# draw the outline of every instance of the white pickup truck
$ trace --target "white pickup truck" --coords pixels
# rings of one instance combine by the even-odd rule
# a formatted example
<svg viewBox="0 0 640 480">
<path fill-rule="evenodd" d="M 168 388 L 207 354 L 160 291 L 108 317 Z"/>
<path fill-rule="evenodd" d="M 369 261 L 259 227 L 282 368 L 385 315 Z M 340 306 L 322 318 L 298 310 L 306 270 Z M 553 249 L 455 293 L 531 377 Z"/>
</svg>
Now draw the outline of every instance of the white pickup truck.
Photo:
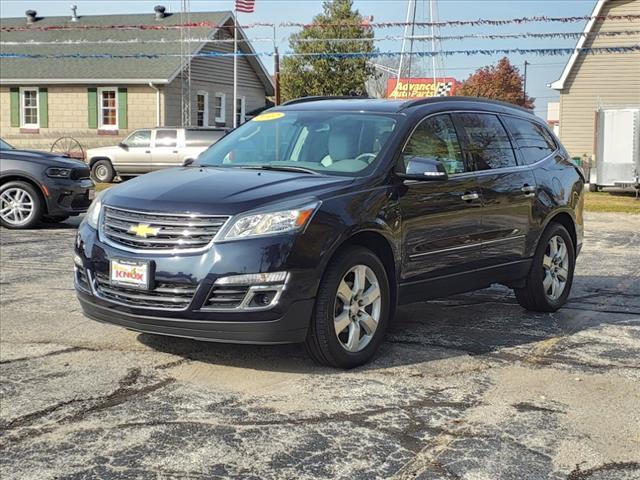
<svg viewBox="0 0 640 480">
<path fill-rule="evenodd" d="M 158 127 L 156 128 L 136 130 L 116 146 L 94 148 L 87 151 L 87 158 L 91 171 L 92 178 L 97 182 L 104 183 L 111 182 L 116 176 L 125 177 L 138 175 L 161 169 L 183 165 L 186 160 L 195 160 L 200 153 L 216 142 L 229 131 L 225 128 L 192 128 Z"/>
</svg>

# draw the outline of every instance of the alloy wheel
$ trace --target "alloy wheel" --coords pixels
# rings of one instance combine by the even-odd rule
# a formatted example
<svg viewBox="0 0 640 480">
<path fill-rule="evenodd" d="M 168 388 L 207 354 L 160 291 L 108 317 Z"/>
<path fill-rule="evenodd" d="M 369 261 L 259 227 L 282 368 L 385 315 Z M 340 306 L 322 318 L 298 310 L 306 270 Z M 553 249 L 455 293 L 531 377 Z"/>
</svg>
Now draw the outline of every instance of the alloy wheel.
<svg viewBox="0 0 640 480">
<path fill-rule="evenodd" d="M 565 289 L 567 283 L 569 272 L 569 253 L 564 240 L 560 235 L 554 235 L 549 241 L 544 255 L 542 260 L 544 273 L 543 284 L 543 288 L 546 296 L 551 300 L 556 301 L 561 297 Z"/>
<path fill-rule="evenodd" d="M 370 342 L 374 336 L 380 320 L 382 300 L 379 280 L 372 269 L 365 265 L 355 265 L 343 277 L 338 286 L 334 307 L 334 326 L 336 335 L 342 347 L 348 352 L 355 353 L 362 351 Z"/>
<path fill-rule="evenodd" d="M 28 223 L 31 219 L 35 212 L 35 202 L 29 192 L 17 187 L 13 187 L 3 191 L 0 195 L 0 218 L 7 223 L 13 226 L 20 226 Z"/>
</svg>

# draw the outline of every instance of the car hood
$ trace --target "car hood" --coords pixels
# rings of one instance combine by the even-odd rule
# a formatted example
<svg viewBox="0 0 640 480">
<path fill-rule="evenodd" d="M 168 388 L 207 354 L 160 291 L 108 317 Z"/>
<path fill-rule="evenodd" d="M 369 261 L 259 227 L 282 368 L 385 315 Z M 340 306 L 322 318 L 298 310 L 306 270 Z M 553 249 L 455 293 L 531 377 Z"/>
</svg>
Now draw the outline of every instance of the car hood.
<svg viewBox="0 0 640 480">
<path fill-rule="evenodd" d="M 42 164 L 44 166 L 51 166 L 65 168 L 71 168 L 86 167 L 86 164 L 82 161 L 62 156 L 52 153 L 42 151 L 30 150 L 22 150 L 15 149 L 11 150 L 1 150 L 0 155 L 3 159 L 19 160 Z"/>
<path fill-rule="evenodd" d="M 116 146 L 107 146 L 103 147 L 98 147 L 92 148 L 87 150 L 87 158 L 90 158 L 99 154 L 103 154 L 104 155 L 112 153 L 118 150 L 120 150 L 120 147 Z"/>
<path fill-rule="evenodd" d="M 103 198 L 104 205 L 120 208 L 162 213 L 173 213 L 223 215 L 230 215 L 283 203 L 295 202 L 298 198 L 301 202 L 314 198 L 322 199 L 327 194 L 335 195 L 353 183 L 354 179 L 350 178 L 290 172 L 243 169 L 239 168 L 181 167 L 156 172 L 138 177 L 108 190 Z"/>
</svg>

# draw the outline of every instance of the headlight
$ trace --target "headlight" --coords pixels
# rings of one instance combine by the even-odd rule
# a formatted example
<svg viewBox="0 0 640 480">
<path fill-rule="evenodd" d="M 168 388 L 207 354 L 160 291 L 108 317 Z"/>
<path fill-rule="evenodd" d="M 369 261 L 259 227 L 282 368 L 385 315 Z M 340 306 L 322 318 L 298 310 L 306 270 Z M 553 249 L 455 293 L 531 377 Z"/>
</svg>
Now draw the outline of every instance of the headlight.
<svg viewBox="0 0 640 480">
<path fill-rule="evenodd" d="M 84 220 L 88 225 L 97 230 L 98 228 L 98 223 L 100 215 L 102 204 L 101 199 L 98 195 L 91 204 L 89 208 L 86 213 L 85 219 Z"/>
<path fill-rule="evenodd" d="M 57 178 L 69 178 L 72 170 L 69 168 L 61 168 L 51 167 L 53 168 L 49 168 L 46 170 L 46 174 L 48 177 Z"/>
<path fill-rule="evenodd" d="M 305 227 L 311 218 L 319 203 L 313 203 L 297 209 L 285 210 L 274 212 L 257 213 L 245 215 L 237 218 L 227 230 L 222 239 L 229 240 L 271 235 L 301 230 Z"/>
</svg>

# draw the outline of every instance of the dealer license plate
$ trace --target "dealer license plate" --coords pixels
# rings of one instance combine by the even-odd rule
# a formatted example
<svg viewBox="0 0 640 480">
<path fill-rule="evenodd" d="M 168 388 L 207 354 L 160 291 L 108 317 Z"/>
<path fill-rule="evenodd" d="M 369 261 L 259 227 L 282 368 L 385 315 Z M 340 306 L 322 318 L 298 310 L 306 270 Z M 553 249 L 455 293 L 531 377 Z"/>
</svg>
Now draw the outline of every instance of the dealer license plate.
<svg viewBox="0 0 640 480">
<path fill-rule="evenodd" d="M 112 285 L 142 289 L 149 289 L 150 281 L 150 270 L 148 262 L 118 259 L 112 259 L 110 265 L 110 281 Z"/>
</svg>

